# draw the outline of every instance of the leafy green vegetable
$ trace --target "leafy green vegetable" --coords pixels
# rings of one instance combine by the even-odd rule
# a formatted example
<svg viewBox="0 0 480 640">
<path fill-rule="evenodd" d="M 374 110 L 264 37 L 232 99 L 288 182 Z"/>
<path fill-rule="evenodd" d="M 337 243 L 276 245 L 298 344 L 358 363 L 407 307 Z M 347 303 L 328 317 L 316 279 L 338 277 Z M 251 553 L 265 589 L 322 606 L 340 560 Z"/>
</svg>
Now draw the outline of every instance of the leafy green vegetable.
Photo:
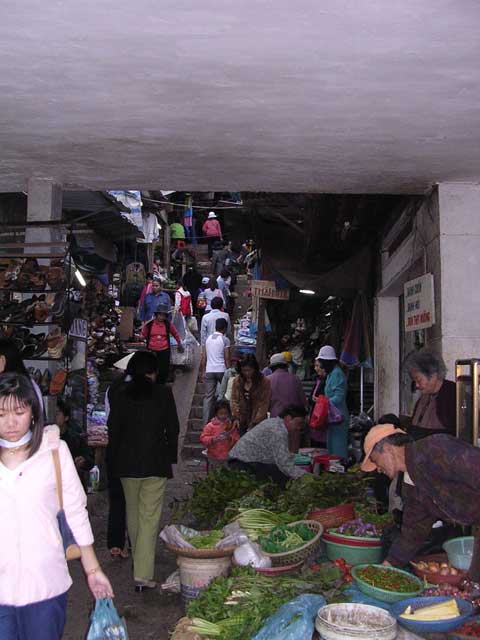
<svg viewBox="0 0 480 640">
<path fill-rule="evenodd" d="M 291 526 L 278 526 L 272 529 L 268 535 L 259 537 L 258 541 L 262 549 L 268 553 L 282 553 L 293 550 L 302 546 L 314 537 L 315 533 L 303 524 L 299 524 Z"/>
<path fill-rule="evenodd" d="M 207 549 L 214 548 L 217 544 L 224 536 L 223 532 L 214 530 L 207 534 L 194 536 L 190 537 L 187 541 L 196 548 L 201 549 Z"/>
<path fill-rule="evenodd" d="M 347 502 L 365 502 L 367 498 L 367 485 L 365 476 L 361 473 L 323 473 L 318 476 L 311 474 L 306 474 L 289 482 L 285 491 L 277 500 L 277 510 L 301 516 L 305 515 L 314 508 L 327 508 Z"/>
<path fill-rule="evenodd" d="M 328 602 L 338 597 L 340 580 L 338 569 L 330 567 L 320 571 L 305 571 L 301 576 L 278 576 L 273 580 L 259 574 L 252 568 L 235 568 L 230 577 L 215 578 L 196 600 L 192 601 L 187 608 L 188 617 L 196 619 L 199 624 L 198 630 L 212 628 L 204 622 L 217 624 L 215 636 L 222 640 L 249 640 L 260 629 L 267 618 L 271 615 L 283 604 L 303 593 L 318 593 L 324 595 Z"/>
<path fill-rule="evenodd" d="M 174 507 L 171 521 L 184 522 L 187 517 L 193 515 L 196 521 L 196 528 L 212 528 L 230 503 L 250 493 L 260 487 L 260 483 L 252 476 L 246 472 L 221 468 L 209 473 L 204 479 L 196 480 L 192 483 L 193 492 L 191 498 L 184 501 L 174 501 Z"/>
</svg>

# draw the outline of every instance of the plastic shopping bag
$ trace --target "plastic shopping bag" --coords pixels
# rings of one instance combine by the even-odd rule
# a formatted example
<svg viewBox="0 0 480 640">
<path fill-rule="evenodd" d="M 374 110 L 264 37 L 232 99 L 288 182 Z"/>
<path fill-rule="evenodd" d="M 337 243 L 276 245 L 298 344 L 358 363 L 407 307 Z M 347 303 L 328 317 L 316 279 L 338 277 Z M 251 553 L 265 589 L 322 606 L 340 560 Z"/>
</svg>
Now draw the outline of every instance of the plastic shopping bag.
<svg viewBox="0 0 480 640">
<path fill-rule="evenodd" d="M 268 618 L 264 625 L 260 630 L 253 638 L 253 640 L 311 640 L 314 630 L 314 621 L 319 608 L 323 607 L 326 603 L 325 599 L 321 596 L 309 594 L 304 594 L 287 603 L 279 608 L 277 612 Z"/>
<path fill-rule="evenodd" d="M 120 618 L 111 598 L 96 600 L 95 608 L 91 616 L 91 623 L 86 640 L 128 640 L 128 634 L 125 621 Z"/>
<path fill-rule="evenodd" d="M 319 395 L 316 400 L 315 405 L 311 414 L 309 422 L 309 427 L 313 429 L 322 429 L 326 427 L 328 415 L 329 404 L 329 400 L 323 395 Z"/>
<path fill-rule="evenodd" d="M 338 409 L 331 401 L 328 401 L 328 413 L 327 424 L 337 424 L 343 421 L 345 416 L 341 413 Z"/>
</svg>

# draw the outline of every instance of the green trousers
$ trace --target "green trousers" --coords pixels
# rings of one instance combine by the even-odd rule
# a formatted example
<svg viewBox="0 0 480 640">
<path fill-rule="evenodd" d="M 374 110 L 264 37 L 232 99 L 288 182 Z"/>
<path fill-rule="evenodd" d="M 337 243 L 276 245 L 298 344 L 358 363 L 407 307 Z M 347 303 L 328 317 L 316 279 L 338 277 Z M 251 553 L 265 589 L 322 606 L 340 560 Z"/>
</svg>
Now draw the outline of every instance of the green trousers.
<svg viewBox="0 0 480 640">
<path fill-rule="evenodd" d="M 126 504 L 127 527 L 132 546 L 134 575 L 135 579 L 152 580 L 154 576 L 155 553 L 164 494 L 167 479 L 158 477 L 149 477 L 145 478 L 121 478 Z"/>
</svg>

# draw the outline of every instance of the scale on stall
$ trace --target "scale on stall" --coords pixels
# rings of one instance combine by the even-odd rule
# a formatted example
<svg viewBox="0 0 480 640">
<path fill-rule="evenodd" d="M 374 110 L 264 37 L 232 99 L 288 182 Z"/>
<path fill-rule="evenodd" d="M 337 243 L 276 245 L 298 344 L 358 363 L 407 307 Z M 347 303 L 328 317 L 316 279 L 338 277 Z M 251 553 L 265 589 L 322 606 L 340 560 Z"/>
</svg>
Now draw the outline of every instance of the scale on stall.
<svg viewBox="0 0 480 640">
<path fill-rule="evenodd" d="M 456 378 L 456 411 L 457 437 L 458 437 L 476 446 L 480 446 L 479 435 L 479 410 L 480 386 L 479 388 L 480 359 L 464 359 L 460 360 L 456 360 L 455 366 Z M 471 381 L 476 381 L 475 385 Z"/>
</svg>

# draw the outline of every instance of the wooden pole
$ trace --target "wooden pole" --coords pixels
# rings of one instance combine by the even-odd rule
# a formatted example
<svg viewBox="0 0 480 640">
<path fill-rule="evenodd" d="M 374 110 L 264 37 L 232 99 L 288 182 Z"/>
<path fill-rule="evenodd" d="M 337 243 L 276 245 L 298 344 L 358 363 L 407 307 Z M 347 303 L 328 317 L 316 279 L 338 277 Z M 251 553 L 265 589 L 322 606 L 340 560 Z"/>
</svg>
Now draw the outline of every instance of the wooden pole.
<svg viewBox="0 0 480 640">
<path fill-rule="evenodd" d="M 266 303 L 263 298 L 258 298 L 258 318 L 257 325 L 256 348 L 256 357 L 259 364 L 262 369 L 265 362 L 265 351 L 266 353 L 265 344 L 265 315 Z"/>
</svg>

